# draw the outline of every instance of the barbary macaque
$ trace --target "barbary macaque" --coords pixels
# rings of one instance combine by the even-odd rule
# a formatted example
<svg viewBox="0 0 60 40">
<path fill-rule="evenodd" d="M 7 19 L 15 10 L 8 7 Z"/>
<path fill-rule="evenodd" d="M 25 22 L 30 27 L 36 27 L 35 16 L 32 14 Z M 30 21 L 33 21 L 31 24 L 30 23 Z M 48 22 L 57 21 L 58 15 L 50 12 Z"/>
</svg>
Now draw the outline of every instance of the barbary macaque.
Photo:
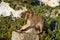
<svg viewBox="0 0 60 40">
<path fill-rule="evenodd" d="M 34 14 L 30 11 L 26 11 L 25 14 L 25 20 L 27 20 L 27 24 L 23 26 L 22 27 L 20 30 L 16 30 L 19 32 L 25 31 L 31 28 L 33 28 L 40 31 L 38 32 L 41 33 L 42 33 L 44 21 L 43 16 L 36 14 Z"/>
</svg>

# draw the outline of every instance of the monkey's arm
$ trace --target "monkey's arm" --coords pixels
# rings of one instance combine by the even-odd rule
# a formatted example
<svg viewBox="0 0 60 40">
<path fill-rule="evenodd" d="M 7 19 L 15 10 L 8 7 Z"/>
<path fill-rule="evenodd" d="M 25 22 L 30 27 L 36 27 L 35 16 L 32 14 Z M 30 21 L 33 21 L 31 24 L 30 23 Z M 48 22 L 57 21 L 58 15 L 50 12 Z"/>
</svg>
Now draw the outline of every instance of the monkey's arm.
<svg viewBox="0 0 60 40">
<path fill-rule="evenodd" d="M 25 24 L 21 29 L 15 31 L 20 33 L 22 33 L 20 32 L 26 31 L 31 28 L 28 24 L 27 28 Z"/>
<path fill-rule="evenodd" d="M 26 31 L 28 28 L 29 30 L 30 24 L 31 26 L 30 21 L 27 21 L 27 24 L 21 27 L 23 28 L 20 29 L 16 31 L 19 32 L 19 33 L 23 31 Z"/>
<path fill-rule="evenodd" d="M 25 29 L 29 27 L 31 25 L 27 24 L 23 26 L 22 27 L 20 30 L 23 29 Z"/>
</svg>

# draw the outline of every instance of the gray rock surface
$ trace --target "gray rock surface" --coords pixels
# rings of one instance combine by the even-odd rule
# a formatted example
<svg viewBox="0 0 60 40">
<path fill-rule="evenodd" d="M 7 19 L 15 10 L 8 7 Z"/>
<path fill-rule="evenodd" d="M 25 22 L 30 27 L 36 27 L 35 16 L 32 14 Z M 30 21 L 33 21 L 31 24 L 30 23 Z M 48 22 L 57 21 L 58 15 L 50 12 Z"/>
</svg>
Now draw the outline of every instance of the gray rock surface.
<svg viewBox="0 0 60 40">
<path fill-rule="evenodd" d="M 12 36 L 11 40 L 39 40 L 39 39 L 38 35 L 30 33 L 20 33 L 14 31 L 12 32 Z"/>
</svg>

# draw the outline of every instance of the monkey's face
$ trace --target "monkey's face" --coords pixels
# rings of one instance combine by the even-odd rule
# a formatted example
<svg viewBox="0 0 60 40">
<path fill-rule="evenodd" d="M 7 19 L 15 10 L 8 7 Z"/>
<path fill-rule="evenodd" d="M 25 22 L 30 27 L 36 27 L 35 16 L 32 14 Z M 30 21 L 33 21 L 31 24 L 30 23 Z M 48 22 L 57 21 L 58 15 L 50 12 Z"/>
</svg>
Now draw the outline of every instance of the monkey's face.
<svg viewBox="0 0 60 40">
<path fill-rule="evenodd" d="M 32 12 L 30 11 L 26 11 L 25 14 L 25 20 L 26 20 L 32 17 Z"/>
<path fill-rule="evenodd" d="M 31 19 L 32 13 L 28 13 L 28 11 L 25 15 L 25 20 L 29 19 L 30 17 Z"/>
<path fill-rule="evenodd" d="M 25 19 L 26 21 L 29 17 L 29 13 L 25 13 Z"/>
</svg>

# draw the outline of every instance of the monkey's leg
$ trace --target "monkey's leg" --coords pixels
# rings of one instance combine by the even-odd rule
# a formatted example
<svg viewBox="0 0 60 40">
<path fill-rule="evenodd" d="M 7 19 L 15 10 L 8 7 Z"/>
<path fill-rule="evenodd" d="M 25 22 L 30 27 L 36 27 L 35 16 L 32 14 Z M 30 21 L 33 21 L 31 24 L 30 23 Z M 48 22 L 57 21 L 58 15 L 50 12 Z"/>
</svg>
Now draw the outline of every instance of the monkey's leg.
<svg viewBox="0 0 60 40">
<path fill-rule="evenodd" d="M 39 24 L 39 29 L 40 33 L 39 31 L 40 35 L 43 31 L 43 24 Z"/>
<path fill-rule="evenodd" d="M 40 33 L 44 32 L 43 31 L 43 25 L 40 25 Z"/>
</svg>

